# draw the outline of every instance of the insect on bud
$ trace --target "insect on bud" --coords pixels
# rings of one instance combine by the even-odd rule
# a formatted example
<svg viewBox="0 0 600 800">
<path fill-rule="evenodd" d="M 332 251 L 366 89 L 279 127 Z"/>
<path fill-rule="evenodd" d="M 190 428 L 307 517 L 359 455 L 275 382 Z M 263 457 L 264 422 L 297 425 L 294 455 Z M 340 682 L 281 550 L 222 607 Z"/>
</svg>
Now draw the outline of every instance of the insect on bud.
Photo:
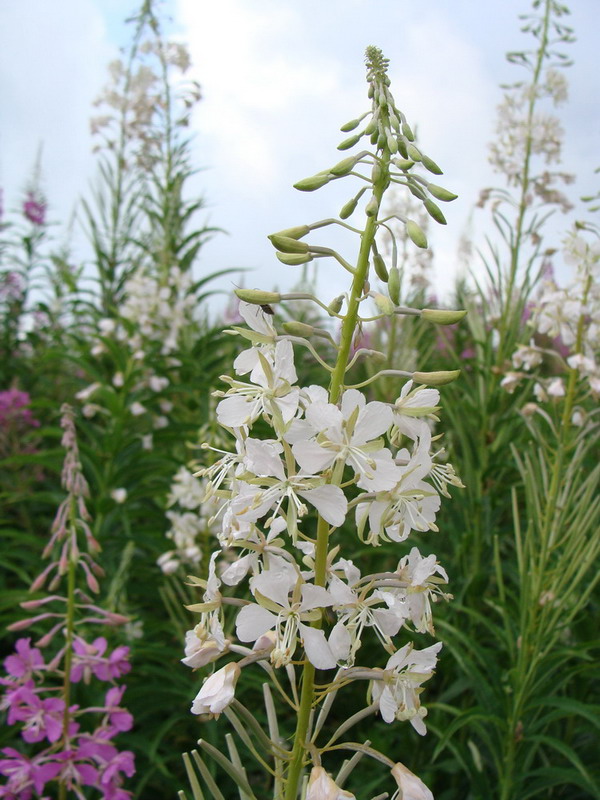
<svg viewBox="0 0 600 800">
<path fill-rule="evenodd" d="M 260 290 L 244 289 L 236 289 L 235 292 L 236 296 L 241 300 L 248 303 L 258 305 L 266 305 L 279 302 L 281 297 L 279 293 Z"/>
<path fill-rule="evenodd" d="M 422 318 L 432 323 L 440 325 L 450 325 L 460 322 L 466 315 L 466 310 L 455 310 L 433 309 L 423 309 L 421 313 Z"/>
<path fill-rule="evenodd" d="M 418 224 L 412 220 L 408 219 L 406 222 L 406 232 L 415 245 L 425 250 L 428 246 L 426 235 Z"/>
</svg>

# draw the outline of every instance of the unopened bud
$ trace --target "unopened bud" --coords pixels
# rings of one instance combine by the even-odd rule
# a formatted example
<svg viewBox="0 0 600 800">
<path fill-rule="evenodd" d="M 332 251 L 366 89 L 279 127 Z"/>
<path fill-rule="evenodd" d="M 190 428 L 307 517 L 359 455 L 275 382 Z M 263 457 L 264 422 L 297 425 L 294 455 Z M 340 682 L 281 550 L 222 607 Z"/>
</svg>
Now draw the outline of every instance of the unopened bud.
<svg viewBox="0 0 600 800">
<path fill-rule="evenodd" d="M 309 253 L 301 254 L 303 253 L 291 253 L 277 252 L 276 255 L 281 262 L 287 265 L 296 266 L 309 262 L 313 260 L 313 256 Z"/>
<path fill-rule="evenodd" d="M 427 249 L 428 245 L 426 236 L 424 232 L 418 224 L 412 220 L 408 219 L 406 222 L 406 232 L 414 244 L 423 249 Z"/>
<path fill-rule="evenodd" d="M 376 116 L 372 116 L 370 120 L 365 129 L 365 134 L 370 136 L 377 131 L 378 124 Z"/>
<path fill-rule="evenodd" d="M 421 313 L 422 318 L 432 323 L 440 325 L 450 325 L 460 322 L 466 315 L 466 310 L 454 310 L 432 309 L 423 309 Z"/>
<path fill-rule="evenodd" d="M 338 296 L 329 304 L 328 309 L 329 314 L 338 314 L 341 310 L 343 304 L 344 298 L 344 294 Z"/>
<path fill-rule="evenodd" d="M 350 156 L 337 163 L 335 166 L 330 169 L 330 172 L 337 177 L 341 177 L 346 175 L 352 171 L 357 162 L 358 158 L 357 156 Z"/>
<path fill-rule="evenodd" d="M 377 215 L 379 208 L 379 203 L 376 197 L 372 196 L 365 208 L 365 212 L 367 216 L 372 217 Z"/>
<path fill-rule="evenodd" d="M 379 311 L 383 314 L 387 316 L 393 316 L 395 310 L 395 306 L 390 298 L 380 293 L 373 293 L 372 296 Z"/>
<path fill-rule="evenodd" d="M 341 126 L 340 130 L 343 132 L 349 132 L 355 129 L 360 123 L 363 117 L 355 119 L 348 122 Z"/>
<path fill-rule="evenodd" d="M 396 158 L 393 163 L 401 170 L 404 171 L 409 170 L 413 166 L 415 162 L 413 160 L 401 158 Z"/>
<path fill-rule="evenodd" d="M 460 370 L 453 370 L 449 371 L 423 372 L 415 372 L 412 374 L 412 378 L 415 383 L 423 384 L 433 386 L 438 386 L 447 384 L 452 382 L 458 378 L 460 374 Z"/>
<path fill-rule="evenodd" d="M 294 238 L 278 235 L 280 234 L 271 234 L 268 238 L 276 249 L 285 253 L 307 253 L 309 249 L 309 245 L 305 242 Z"/>
<path fill-rule="evenodd" d="M 354 212 L 356 208 L 358 202 L 358 198 L 356 197 L 348 201 L 342 208 L 339 213 L 340 219 L 346 219 L 351 216 Z"/>
<path fill-rule="evenodd" d="M 422 161 L 423 157 L 421 153 L 416 146 L 409 142 L 406 146 L 406 150 L 409 158 L 415 161 Z"/>
<path fill-rule="evenodd" d="M 424 167 L 430 172 L 437 175 L 444 174 L 440 168 L 432 159 L 425 155 L 422 155 L 422 162 Z"/>
<path fill-rule="evenodd" d="M 408 123 L 404 122 L 402 124 L 402 133 L 409 142 L 414 142 L 415 138 L 413 132 Z"/>
<path fill-rule="evenodd" d="M 396 139 L 391 133 L 387 135 L 387 145 L 390 153 L 395 154 L 398 150 L 398 145 Z"/>
<path fill-rule="evenodd" d="M 294 184 L 294 188 L 295 188 L 301 191 L 313 191 L 318 189 L 327 184 L 332 178 L 328 171 L 304 179 Z"/>
<path fill-rule="evenodd" d="M 379 253 L 375 253 L 373 259 L 373 265 L 376 273 L 379 279 L 386 283 L 387 283 L 389 277 L 387 268 L 383 258 Z"/>
<path fill-rule="evenodd" d="M 445 202 L 449 202 L 457 198 L 457 195 L 450 191 L 440 186 L 430 183 L 427 187 L 429 192 L 435 197 L 439 200 Z"/>
<path fill-rule="evenodd" d="M 274 234 L 275 235 L 286 237 L 294 239 L 301 239 L 310 232 L 310 227 L 307 225 L 300 225 L 287 229 L 279 231 Z"/>
<path fill-rule="evenodd" d="M 445 217 L 441 210 L 432 200 L 426 199 L 424 201 L 424 205 L 430 216 L 436 221 L 441 224 L 445 225 L 446 221 Z"/>
<path fill-rule="evenodd" d="M 394 266 L 389 270 L 388 287 L 388 291 L 391 301 L 396 305 L 398 305 L 400 301 L 400 290 L 401 286 L 400 273 L 399 268 Z"/>
<path fill-rule="evenodd" d="M 282 327 L 285 332 L 290 335 L 297 336 L 305 338 L 313 335 L 315 330 L 314 327 L 308 324 L 297 321 L 291 321 L 283 323 Z"/>
<path fill-rule="evenodd" d="M 279 293 L 267 291 L 250 289 L 236 289 L 235 292 L 236 296 L 241 300 L 248 303 L 258 305 L 266 305 L 279 302 L 281 297 Z"/>
<path fill-rule="evenodd" d="M 360 139 L 362 134 L 356 134 L 341 142 L 337 147 L 338 150 L 345 150 L 349 149 L 355 145 Z"/>
</svg>

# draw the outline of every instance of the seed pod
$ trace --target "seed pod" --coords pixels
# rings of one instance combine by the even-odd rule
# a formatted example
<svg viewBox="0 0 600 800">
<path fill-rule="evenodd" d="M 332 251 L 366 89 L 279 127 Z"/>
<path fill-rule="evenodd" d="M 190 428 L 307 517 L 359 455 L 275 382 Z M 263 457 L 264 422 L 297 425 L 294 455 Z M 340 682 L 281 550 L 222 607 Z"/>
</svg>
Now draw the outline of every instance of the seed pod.
<svg viewBox="0 0 600 800">
<path fill-rule="evenodd" d="M 329 174 L 329 171 L 324 173 L 321 173 L 302 180 L 294 184 L 294 188 L 295 188 L 301 191 L 313 191 L 320 188 L 325 185 L 331 180 L 333 176 Z"/>
<path fill-rule="evenodd" d="M 459 377 L 461 370 L 453 370 L 451 371 L 423 372 L 414 372 L 412 378 L 415 383 L 423 384 L 433 386 L 438 386 L 447 384 L 455 380 Z"/>
<path fill-rule="evenodd" d="M 440 167 L 431 159 L 427 155 L 422 155 L 422 162 L 424 167 L 431 173 L 439 175 L 443 173 Z"/>
<path fill-rule="evenodd" d="M 398 267 L 394 266 L 389 270 L 388 287 L 388 291 L 391 301 L 397 306 L 400 302 L 400 273 Z"/>
<path fill-rule="evenodd" d="M 414 167 L 415 162 L 409 159 L 400 158 L 396 158 L 393 162 L 400 170 L 405 171 L 409 170 L 413 165 Z"/>
<path fill-rule="evenodd" d="M 302 338 L 308 337 L 313 335 L 315 330 L 314 327 L 308 324 L 297 321 L 284 322 L 282 326 L 284 331 L 290 335 L 304 337 Z"/>
<path fill-rule="evenodd" d="M 358 160 L 358 156 L 350 156 L 337 163 L 335 166 L 330 169 L 330 173 L 338 177 L 346 175 L 352 171 Z"/>
<path fill-rule="evenodd" d="M 279 302 L 281 297 L 279 293 L 260 290 L 244 289 L 236 289 L 235 292 L 236 296 L 241 300 L 248 303 L 259 305 L 264 305 Z"/>
<path fill-rule="evenodd" d="M 327 311 L 332 315 L 338 314 L 341 310 L 343 304 L 344 298 L 343 294 L 336 297 L 329 305 Z"/>
<path fill-rule="evenodd" d="M 370 217 L 373 217 L 377 215 L 379 208 L 379 203 L 376 197 L 372 196 L 365 208 L 365 214 Z"/>
<path fill-rule="evenodd" d="M 268 237 L 271 242 L 276 249 L 284 253 L 307 253 L 309 249 L 308 243 L 294 239 L 294 238 L 273 234 Z"/>
<path fill-rule="evenodd" d="M 414 161 L 422 161 L 423 157 L 419 150 L 416 146 L 409 142 L 406 146 L 407 154 L 408 152 L 408 157 Z"/>
<path fill-rule="evenodd" d="M 408 219 L 406 222 L 406 232 L 414 244 L 423 249 L 427 249 L 428 245 L 426 236 L 424 232 L 418 224 L 412 220 Z"/>
<path fill-rule="evenodd" d="M 346 219 L 351 216 L 354 212 L 356 208 L 358 202 L 358 198 L 354 197 L 345 204 L 340 211 L 339 215 L 341 219 Z"/>
<path fill-rule="evenodd" d="M 286 237 L 294 239 L 300 239 L 306 235 L 310 232 L 310 227 L 307 225 L 300 225 L 302 226 L 297 226 L 287 229 L 279 231 L 272 235 L 276 235 Z"/>
<path fill-rule="evenodd" d="M 432 323 L 440 325 L 450 325 L 460 322 L 466 315 L 466 310 L 455 310 L 433 309 L 423 309 L 421 313 L 422 318 Z"/>
<path fill-rule="evenodd" d="M 361 138 L 362 134 L 356 134 L 341 142 L 337 147 L 338 150 L 346 150 L 354 146 Z"/>
<path fill-rule="evenodd" d="M 405 137 L 410 142 L 414 142 L 415 138 L 411 128 L 405 121 L 402 124 L 402 132 Z"/>
<path fill-rule="evenodd" d="M 427 186 L 428 191 L 437 199 L 444 202 L 449 202 L 457 198 L 457 195 L 446 189 L 440 186 L 433 184 L 429 183 Z"/>
<path fill-rule="evenodd" d="M 302 254 L 300 253 L 291 253 L 277 252 L 276 255 L 281 262 L 287 265 L 296 266 L 312 261 L 314 257 L 309 253 Z"/>
<path fill-rule="evenodd" d="M 424 205 L 431 217 L 439 223 L 444 225 L 446 224 L 446 220 L 440 208 L 430 199 L 424 200 Z"/>
<path fill-rule="evenodd" d="M 383 257 L 379 253 L 375 253 L 373 257 L 373 264 L 375 271 L 379 279 L 385 283 L 387 283 L 389 277 L 387 268 L 384 261 Z"/>
</svg>

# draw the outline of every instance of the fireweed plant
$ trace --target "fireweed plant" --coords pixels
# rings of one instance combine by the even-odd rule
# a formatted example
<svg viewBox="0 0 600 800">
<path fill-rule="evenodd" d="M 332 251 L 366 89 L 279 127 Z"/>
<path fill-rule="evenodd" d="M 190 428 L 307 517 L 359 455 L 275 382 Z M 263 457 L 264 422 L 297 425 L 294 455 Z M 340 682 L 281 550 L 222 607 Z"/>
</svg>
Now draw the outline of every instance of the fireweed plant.
<svg viewBox="0 0 600 800">
<path fill-rule="evenodd" d="M 129 671 L 128 646 L 118 646 L 111 651 L 101 629 L 95 639 L 90 636 L 91 626 L 112 627 L 127 623 L 127 618 L 96 605 L 92 596 L 100 591 L 98 580 L 104 572 L 95 559 L 100 548 L 90 529 L 90 517 L 85 505 L 89 490 L 81 469 L 72 408 L 66 405 L 62 409 L 63 447 L 67 450 L 61 479 L 68 494 L 59 507 L 43 557 L 50 560 L 30 588 L 37 594 L 47 587 L 48 594 L 20 603 L 26 611 L 36 613 L 12 624 L 8 629 L 21 632 L 47 623 L 52 626 L 32 644 L 31 634 L 17 640 L 14 653 L 4 660 L 6 677 L 0 678 L 4 690 L 1 706 L 7 713 L 7 724 L 20 726 L 21 746 L 2 748 L 0 760 L 0 773 L 6 779 L 0 790 L 1 797 L 29 800 L 34 797 L 77 798 L 82 800 L 90 796 L 87 787 L 96 789 L 105 800 L 125 800 L 133 795 L 121 787 L 124 775 L 131 777 L 135 773 L 133 753 L 118 750 L 113 739 L 133 726 L 133 717 L 121 704 L 125 686 L 115 682 Z M 75 702 L 77 696 L 88 698 L 94 695 L 101 701 L 83 707 Z M 83 577 L 86 588 L 81 588 L 79 578 Z"/>
<path fill-rule="evenodd" d="M 441 169 L 415 145 L 413 133 L 390 93 L 387 61 L 376 47 L 366 49 L 370 110 L 341 128 L 350 135 L 337 148 L 348 151 L 365 138 L 374 145 L 295 185 L 300 191 L 312 191 L 347 176 L 363 183 L 336 218 L 294 227 L 269 236 L 283 265 L 299 265 L 330 256 L 350 274 L 350 290 L 327 305 L 310 294 L 239 290 L 240 312 L 248 327 L 232 330 L 251 344 L 234 360 L 235 377 L 223 376 L 230 389 L 218 393 L 217 422 L 231 435 L 231 447 L 200 474 L 208 480 L 206 499 L 218 499 L 218 549 L 211 555 L 208 578 L 190 580 L 204 591 L 202 601 L 189 607 L 201 617 L 186 636 L 184 664 L 196 670 L 230 655 L 237 656 L 206 678 L 192 705 L 192 713 L 216 718 L 223 712 L 246 747 L 272 781 L 273 798 L 353 798 L 343 787 L 361 758 L 368 755 L 390 770 L 396 798 L 431 799 L 433 794 L 417 776 L 365 742 L 347 741 L 345 734 L 359 721 L 379 713 L 386 723 L 405 719 L 423 736 L 427 711 L 419 702 L 424 683 L 432 677 L 442 642 L 397 642 L 401 629 L 433 636 L 432 603 L 450 597 L 443 591 L 448 577 L 433 555 L 423 556 L 415 546 L 399 559 L 396 570 L 361 575 L 360 567 L 344 556 L 349 543 L 340 528 L 351 522 L 360 541 L 374 547 L 384 542 L 405 542 L 413 531 L 437 530 L 435 519 L 448 484 L 459 483 L 450 465 L 436 462 L 430 423 L 440 409 L 438 386 L 456 379 L 459 371 L 423 372 L 386 369 L 354 386 L 348 372 L 362 358 L 385 360 L 383 355 L 362 347 L 350 354 L 364 321 L 408 315 L 444 325 L 458 322 L 465 312 L 399 307 L 399 274 L 394 247 L 388 268 L 377 245 L 391 221 L 379 211 L 389 186 L 405 186 L 437 222 L 446 222 L 432 197 L 447 202 L 456 196 L 428 180 L 418 168 L 440 175 Z M 273 305 L 294 299 L 314 302 L 342 325 L 334 365 L 320 358 L 311 340 L 332 337 L 328 331 L 291 320 L 277 330 Z M 258 663 L 270 679 L 263 686 L 268 734 L 234 694 L 243 669 Z M 327 735 L 323 729 L 338 692 L 357 680 L 365 682 L 367 705 Z M 237 783 L 241 798 L 256 798 L 232 736 L 228 738 L 229 757 L 201 738 L 198 745 Z M 303 240 L 312 231 L 335 224 L 360 238 L 359 254 L 353 264 L 332 249 Z M 293 348 L 308 348 L 329 376 L 329 388 L 297 385 Z M 193 763 L 213 798 L 224 797 L 202 756 L 196 751 L 185 759 L 194 799 L 204 797 Z M 405 380 L 398 398 L 390 402 L 369 402 L 361 390 L 383 375 Z M 275 698 L 295 716 L 295 733 L 289 741 L 280 734 Z M 426 236 L 414 220 L 403 218 L 407 234 L 420 249 L 427 246 Z M 225 595 L 220 587 L 240 585 L 247 578 L 252 600 Z M 363 227 L 348 222 L 361 200 L 365 201 Z M 370 289 L 371 269 L 385 282 L 386 294 Z M 334 779 L 329 772 L 340 751 L 349 755 Z M 382 651 L 361 647 L 366 634 L 374 634 Z M 235 613 L 235 636 L 228 634 L 226 609 Z M 308 512 L 314 508 L 318 515 L 315 527 Z"/>
</svg>

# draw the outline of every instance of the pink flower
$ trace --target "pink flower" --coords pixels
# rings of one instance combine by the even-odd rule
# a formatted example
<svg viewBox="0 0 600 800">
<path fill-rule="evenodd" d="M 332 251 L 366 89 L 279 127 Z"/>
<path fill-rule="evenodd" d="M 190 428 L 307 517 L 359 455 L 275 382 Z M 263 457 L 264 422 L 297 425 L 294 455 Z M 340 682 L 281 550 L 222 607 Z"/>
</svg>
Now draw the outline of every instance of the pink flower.
<svg viewBox="0 0 600 800">
<path fill-rule="evenodd" d="M 9 709 L 8 718 L 9 725 L 19 721 L 25 723 L 22 732 L 22 736 L 25 741 L 31 743 L 38 742 L 46 738 L 51 742 L 58 741 L 62 735 L 63 719 L 65 704 L 62 698 L 48 698 L 43 700 L 28 687 L 25 686 L 13 694 L 13 703 Z M 72 723 L 74 733 L 78 727 L 76 723 Z"/>
<path fill-rule="evenodd" d="M 39 427 L 40 423 L 32 415 L 31 411 L 27 408 L 31 401 L 28 393 L 13 388 L 5 391 L 0 392 L 0 427 Z"/>
<path fill-rule="evenodd" d="M 117 732 L 124 732 L 130 730 L 133 725 L 133 716 L 125 709 L 120 707 L 120 702 L 126 688 L 124 685 L 120 687 L 114 687 L 108 690 L 105 700 L 106 710 L 109 716 L 109 723 Z"/>
<path fill-rule="evenodd" d="M 37 198 L 33 192 L 28 192 L 27 198 L 23 204 L 23 213 L 26 218 L 35 225 L 39 226 L 44 225 L 47 205 L 39 195 Z"/>
<path fill-rule="evenodd" d="M 43 669 L 45 666 L 43 658 L 39 649 L 30 647 L 31 639 L 22 638 L 17 641 L 15 646 L 16 654 L 7 657 L 4 661 L 4 665 L 6 672 L 14 677 L 28 679 L 33 671 Z"/>
<path fill-rule="evenodd" d="M 73 644 L 74 657 L 71 673 L 71 680 L 76 683 L 83 679 L 85 683 L 89 683 L 92 675 L 103 681 L 111 681 L 120 677 L 130 671 L 131 667 L 128 661 L 129 651 L 128 646 L 119 646 L 106 657 L 104 655 L 107 648 L 107 640 L 103 637 L 96 638 L 92 644 L 87 643 L 80 637 L 75 637 Z"/>
<path fill-rule="evenodd" d="M 61 764 L 48 761 L 42 757 L 30 759 L 9 746 L 1 751 L 7 758 L 0 759 L 0 774 L 9 777 L 4 789 L 9 791 L 4 793 L 4 797 L 12 797 L 8 792 L 12 792 L 14 797 L 20 800 L 29 800 L 33 788 L 40 795 L 43 791 L 45 783 L 55 777 L 61 771 Z"/>
<path fill-rule="evenodd" d="M 94 674 L 101 680 L 113 680 L 127 674 L 131 669 L 131 665 L 128 660 L 129 654 L 129 647 L 122 645 L 113 650 L 109 657 L 96 667 Z"/>
</svg>

